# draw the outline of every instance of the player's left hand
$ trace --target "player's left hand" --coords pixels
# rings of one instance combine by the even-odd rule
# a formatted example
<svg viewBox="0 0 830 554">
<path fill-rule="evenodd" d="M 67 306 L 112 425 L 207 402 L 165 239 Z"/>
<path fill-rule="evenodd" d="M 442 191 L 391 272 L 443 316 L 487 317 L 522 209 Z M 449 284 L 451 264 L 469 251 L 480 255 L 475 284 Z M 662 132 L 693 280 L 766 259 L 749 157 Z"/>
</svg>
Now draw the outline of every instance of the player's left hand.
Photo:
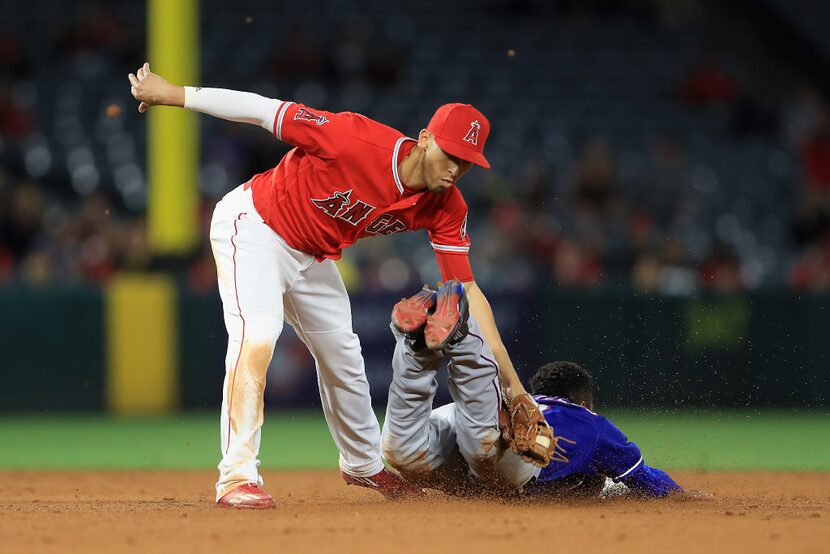
<svg viewBox="0 0 830 554">
<path fill-rule="evenodd" d="M 527 462 L 540 467 L 546 467 L 551 460 L 555 447 L 555 442 L 553 438 L 553 431 L 546 421 L 539 406 L 529 394 L 525 393 L 515 396 L 511 401 L 509 407 L 509 429 L 506 434 L 503 427 L 502 434 L 503 438 L 508 442 L 512 450 Z"/>
<path fill-rule="evenodd" d="M 150 69 L 149 63 L 145 63 L 135 74 L 129 73 L 128 78 L 131 85 L 130 92 L 139 102 L 138 111 L 142 113 L 146 111 L 148 107 L 156 105 L 184 106 L 184 88 L 170 83 L 158 74 L 153 73 Z"/>
</svg>

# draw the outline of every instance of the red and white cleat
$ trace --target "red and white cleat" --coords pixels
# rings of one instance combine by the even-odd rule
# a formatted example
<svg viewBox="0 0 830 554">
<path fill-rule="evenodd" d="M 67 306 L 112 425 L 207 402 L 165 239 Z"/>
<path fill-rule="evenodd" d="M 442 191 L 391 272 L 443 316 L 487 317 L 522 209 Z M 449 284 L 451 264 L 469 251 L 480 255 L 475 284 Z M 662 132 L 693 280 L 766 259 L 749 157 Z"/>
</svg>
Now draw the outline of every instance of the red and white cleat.
<svg viewBox="0 0 830 554">
<path fill-rule="evenodd" d="M 276 502 L 273 497 L 261 488 L 258 484 L 252 483 L 247 483 L 231 491 L 223 496 L 217 503 L 221 507 L 243 509 L 268 509 L 276 507 Z"/>
<path fill-rule="evenodd" d="M 422 289 L 411 297 L 402 299 L 394 307 L 392 313 L 392 320 L 395 327 L 403 333 L 408 334 L 415 332 L 425 325 L 428 314 L 428 310 L 434 307 L 436 303 L 436 291 L 431 290 L 426 284 Z"/>
<path fill-rule="evenodd" d="M 416 486 L 409 483 L 397 474 L 384 469 L 378 473 L 369 477 L 361 477 L 353 476 L 341 471 L 341 475 L 347 485 L 354 485 L 369 488 L 376 490 L 389 500 L 400 500 L 425 496 L 424 490 Z"/>
</svg>

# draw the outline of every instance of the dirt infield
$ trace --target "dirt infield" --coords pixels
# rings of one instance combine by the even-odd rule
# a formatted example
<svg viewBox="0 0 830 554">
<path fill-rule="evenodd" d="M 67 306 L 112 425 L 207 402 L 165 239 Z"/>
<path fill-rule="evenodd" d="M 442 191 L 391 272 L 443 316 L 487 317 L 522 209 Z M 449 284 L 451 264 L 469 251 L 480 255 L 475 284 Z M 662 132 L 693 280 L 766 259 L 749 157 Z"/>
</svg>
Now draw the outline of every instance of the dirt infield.
<svg viewBox="0 0 830 554">
<path fill-rule="evenodd" d="M 267 487 L 279 501 L 278 509 L 261 512 L 245 512 L 216 508 L 211 495 L 212 472 L 20 472 L 0 471 L 0 542 L 3 552 L 191 552 L 203 554 L 215 552 L 363 552 L 517 552 L 516 543 L 526 537 L 531 529 L 544 525 L 545 535 L 536 537 L 532 551 L 637 552 L 826 552 L 830 541 L 830 474 L 676 472 L 677 479 L 688 487 L 715 493 L 714 500 L 676 501 L 638 501 L 626 500 L 517 503 L 452 499 L 436 493 L 423 500 L 389 503 L 372 491 L 345 486 L 335 472 L 264 472 Z"/>
</svg>

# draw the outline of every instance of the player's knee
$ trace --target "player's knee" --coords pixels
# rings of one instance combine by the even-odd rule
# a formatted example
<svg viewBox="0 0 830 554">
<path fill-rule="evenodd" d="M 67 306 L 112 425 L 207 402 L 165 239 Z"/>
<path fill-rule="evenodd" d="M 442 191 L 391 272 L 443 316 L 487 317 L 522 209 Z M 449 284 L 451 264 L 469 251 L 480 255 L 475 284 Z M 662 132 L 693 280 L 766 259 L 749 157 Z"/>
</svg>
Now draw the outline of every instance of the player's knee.
<svg viewBox="0 0 830 554">
<path fill-rule="evenodd" d="M 391 438 L 385 435 L 382 442 L 382 454 L 385 461 L 397 471 L 407 473 L 425 473 L 432 469 L 428 461 L 429 452 L 427 448 L 413 447 L 412 443 L 401 439 Z"/>
<path fill-rule="evenodd" d="M 241 349 L 238 355 L 238 365 L 249 367 L 263 376 L 269 365 L 272 357 L 275 345 L 281 330 L 281 321 L 274 316 L 255 314 L 246 318 L 245 330 L 241 345 Z"/>
<path fill-rule="evenodd" d="M 283 319 L 278 315 L 267 313 L 254 313 L 252 314 L 245 314 L 244 335 L 244 340 L 255 342 L 268 342 L 275 344 L 281 333 L 283 326 Z"/>
<path fill-rule="evenodd" d="M 497 443 L 500 434 L 498 429 L 490 427 L 483 427 L 470 434 L 468 439 L 459 441 L 459 447 L 463 456 L 471 466 L 488 466 L 493 464 L 498 452 Z"/>
<path fill-rule="evenodd" d="M 315 337 L 308 336 L 311 342 L 312 351 L 323 379 L 330 384 L 347 386 L 357 381 L 366 381 L 365 368 L 358 337 L 350 329 L 341 333 L 333 333 Z"/>
</svg>

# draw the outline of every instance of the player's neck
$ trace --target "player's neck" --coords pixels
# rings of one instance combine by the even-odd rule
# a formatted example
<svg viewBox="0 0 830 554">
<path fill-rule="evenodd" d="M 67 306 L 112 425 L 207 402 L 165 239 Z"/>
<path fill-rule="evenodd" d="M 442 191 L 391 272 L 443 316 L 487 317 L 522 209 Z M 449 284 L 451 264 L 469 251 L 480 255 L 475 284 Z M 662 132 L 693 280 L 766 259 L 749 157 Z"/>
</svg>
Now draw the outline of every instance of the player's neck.
<svg viewBox="0 0 830 554">
<path fill-rule="evenodd" d="M 404 157 L 398 167 L 398 173 L 403 184 L 408 188 L 415 191 L 420 191 L 426 189 L 427 185 L 424 176 L 422 160 L 425 154 L 424 149 L 417 145 Z"/>
</svg>

